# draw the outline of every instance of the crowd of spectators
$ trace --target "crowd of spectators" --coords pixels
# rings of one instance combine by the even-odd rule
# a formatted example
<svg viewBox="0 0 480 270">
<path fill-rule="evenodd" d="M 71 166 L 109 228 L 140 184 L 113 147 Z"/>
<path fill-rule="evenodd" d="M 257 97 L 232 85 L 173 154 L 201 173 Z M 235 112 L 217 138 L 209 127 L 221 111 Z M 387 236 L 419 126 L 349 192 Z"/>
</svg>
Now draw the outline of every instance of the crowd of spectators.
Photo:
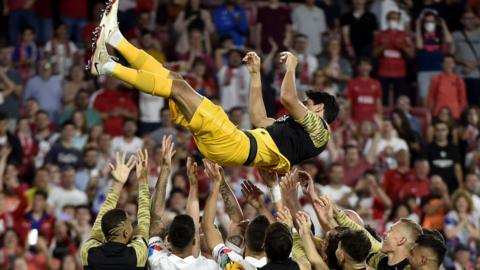
<svg viewBox="0 0 480 270">
<path fill-rule="evenodd" d="M 332 136 L 325 151 L 319 156 L 296 166 L 313 177 L 316 194 L 327 195 L 340 209 L 352 209 L 378 234 L 391 231 L 397 221 L 407 217 L 425 228 L 437 230 L 443 234 L 449 247 L 443 266 L 448 269 L 480 269 L 480 0 L 307 0 L 303 1 L 193 0 L 120 0 L 119 25 L 126 38 L 169 68 L 181 73 L 193 88 L 224 108 L 233 123 L 242 128 L 251 128 L 248 115 L 249 72 L 241 60 L 247 50 L 255 50 L 262 58 L 263 95 L 268 116 L 276 118 L 286 113 L 279 101 L 280 88 L 285 70 L 278 60 L 280 51 L 289 50 L 298 56 L 297 86 L 300 97 L 309 89 L 334 93 L 342 107 L 339 117 L 331 126 Z M 99 22 L 104 2 L 92 0 L 4 0 L 1 5 L 0 27 L 5 30 L 0 37 L 0 269 L 78 269 L 80 265 L 79 253 L 112 183 L 109 164 L 117 152 L 126 152 L 130 155 L 144 147 L 150 154 L 148 187 L 154 190 L 162 157 L 161 144 L 164 136 L 173 135 L 176 152 L 172 161 L 172 174 L 168 181 L 166 215 L 170 221 L 177 215 L 185 213 L 189 188 L 186 165 L 189 155 L 201 164 L 201 157 L 188 131 L 172 124 L 167 100 L 141 93 L 112 78 L 90 76 L 83 67 L 91 56 L 92 32 Z M 253 207 L 243 190 L 245 178 L 265 193 L 265 202 L 271 210 L 267 184 L 255 168 L 225 168 L 225 176 L 243 212 L 243 219 L 254 220 L 261 210 Z M 129 219 L 135 220 L 138 206 L 135 178 L 131 178 L 120 195 L 118 207 L 125 209 Z M 314 203 L 299 191 L 297 195 L 302 208 L 312 219 L 315 235 L 323 236 L 321 221 L 316 218 Z M 198 178 L 198 193 L 201 210 L 214 186 L 201 169 Z M 219 201 L 216 214 L 219 230 L 229 233 L 229 216 L 223 204 Z M 295 220 L 305 221 L 301 214 Z M 212 253 L 201 253 L 210 258 Z"/>
</svg>

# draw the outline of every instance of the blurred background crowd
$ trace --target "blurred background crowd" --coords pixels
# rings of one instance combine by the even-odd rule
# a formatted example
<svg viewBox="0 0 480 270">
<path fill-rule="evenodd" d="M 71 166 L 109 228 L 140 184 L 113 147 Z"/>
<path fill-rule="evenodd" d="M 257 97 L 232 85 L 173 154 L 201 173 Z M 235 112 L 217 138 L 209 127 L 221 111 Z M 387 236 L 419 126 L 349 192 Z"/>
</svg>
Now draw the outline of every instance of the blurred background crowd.
<svg viewBox="0 0 480 270">
<path fill-rule="evenodd" d="M 262 58 L 263 94 L 268 116 L 277 118 L 285 113 L 278 99 L 284 71 L 278 60 L 280 51 L 289 50 L 298 56 L 297 86 L 301 97 L 308 88 L 335 94 L 341 105 L 341 113 L 332 127 L 332 136 L 327 148 L 321 155 L 298 166 L 314 178 L 318 193 L 328 195 L 341 207 L 354 210 L 380 234 L 401 218 L 410 218 L 427 228 L 437 229 L 445 234 L 449 249 L 444 266 L 449 269 L 480 269 L 480 36 L 480 0 L 307 0 L 303 1 L 193 0 L 120 0 L 119 26 L 127 39 L 153 56 L 167 67 L 181 73 L 194 89 L 223 107 L 233 123 L 242 128 L 251 128 L 247 113 L 250 74 L 241 60 L 247 50 L 255 50 Z M 78 269 L 78 249 L 85 240 L 111 183 L 108 164 L 117 150 L 132 153 L 143 147 L 150 152 L 150 188 L 154 187 L 161 158 L 160 145 L 164 135 L 174 135 L 176 153 L 173 160 L 173 172 L 167 188 L 169 218 L 184 212 L 189 189 L 185 166 L 187 157 L 192 156 L 200 163 L 201 157 L 188 131 L 172 125 L 167 101 L 144 94 L 112 78 L 93 78 L 83 69 L 91 54 L 92 32 L 99 22 L 104 3 L 96 0 L 3 0 L 1 7 L 0 28 L 4 30 L 0 36 L 0 269 L 14 269 L 15 265 L 27 263 L 29 269 Z M 258 212 L 243 199 L 240 182 L 248 178 L 263 190 L 267 190 L 257 171 L 251 168 L 225 168 L 226 176 L 242 207 L 246 218 L 253 219 Z M 137 217 L 136 184 L 132 179 L 118 201 L 133 220 Z M 317 236 L 322 234 L 311 204 L 298 193 L 303 207 L 311 215 Z M 199 180 L 199 197 L 203 206 L 211 184 L 202 174 Z M 28 235 L 33 228 L 40 233 L 34 249 L 29 246 Z M 224 207 L 219 202 L 218 217 L 220 224 L 228 224 Z"/>
</svg>

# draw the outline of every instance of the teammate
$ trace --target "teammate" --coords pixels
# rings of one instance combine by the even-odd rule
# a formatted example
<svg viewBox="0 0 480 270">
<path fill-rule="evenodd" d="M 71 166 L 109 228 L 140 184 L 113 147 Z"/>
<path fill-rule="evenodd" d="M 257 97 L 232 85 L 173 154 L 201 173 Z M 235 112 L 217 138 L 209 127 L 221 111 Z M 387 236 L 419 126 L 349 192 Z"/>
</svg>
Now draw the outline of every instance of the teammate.
<svg viewBox="0 0 480 270">
<path fill-rule="evenodd" d="M 107 197 L 98 214 L 88 239 L 81 249 L 80 253 L 82 263 L 85 269 L 89 269 L 93 270 L 100 269 L 144 269 L 147 261 L 147 241 L 149 232 L 148 230 L 150 223 L 150 196 L 147 183 L 148 179 L 148 154 L 145 149 L 145 152 L 139 151 L 136 157 L 132 155 L 128 161 L 125 160 L 126 153 L 117 153 L 115 168 L 111 163 L 112 175 L 114 182 L 112 188 Z M 136 173 L 138 181 L 138 204 L 137 225 L 134 229 L 124 210 L 115 208 L 122 189 L 128 178 L 130 171 L 136 166 Z"/>
<path fill-rule="evenodd" d="M 297 58 L 289 52 L 282 53 L 281 60 L 285 65 L 287 71 L 281 89 L 281 102 L 291 115 L 275 120 L 267 117 L 262 97 L 260 75 L 260 58 L 253 52 L 248 53 L 244 60 L 247 64 L 252 80 L 250 93 L 249 110 L 250 118 L 256 129 L 245 131 L 240 130 L 230 122 L 223 109 L 200 95 L 179 75 L 168 70 L 145 52 L 136 48 L 125 39 L 119 30 L 117 20 L 118 0 L 110 0 L 100 23 L 95 32 L 94 54 L 89 64 L 91 73 L 95 75 L 105 75 L 112 76 L 130 84 L 143 92 L 171 99 L 169 103 L 174 123 L 185 126 L 192 132 L 200 152 L 208 159 L 223 166 L 237 166 L 242 165 L 258 167 L 282 173 L 288 173 L 291 166 L 321 153 L 330 137 L 329 125 L 337 116 L 339 108 L 335 98 L 329 94 L 317 92 L 307 92 L 307 99 L 304 103 L 298 99 L 295 83 L 295 72 L 297 64 Z M 132 68 L 126 67 L 116 62 L 108 53 L 106 43 L 115 48 L 128 61 Z"/>
</svg>

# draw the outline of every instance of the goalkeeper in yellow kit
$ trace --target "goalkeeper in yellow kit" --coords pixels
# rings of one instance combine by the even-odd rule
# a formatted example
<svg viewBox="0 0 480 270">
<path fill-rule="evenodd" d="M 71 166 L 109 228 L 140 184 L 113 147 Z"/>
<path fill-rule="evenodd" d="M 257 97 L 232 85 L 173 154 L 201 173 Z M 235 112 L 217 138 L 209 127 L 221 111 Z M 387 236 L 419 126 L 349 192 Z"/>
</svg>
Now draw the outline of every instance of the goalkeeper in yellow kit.
<svg viewBox="0 0 480 270">
<path fill-rule="evenodd" d="M 192 133 L 200 151 L 206 158 L 223 166 L 252 166 L 281 173 L 289 172 L 290 166 L 320 154 L 323 150 L 330 137 L 329 125 L 337 116 L 339 108 L 334 97 L 326 93 L 307 91 L 307 101 L 301 102 L 298 98 L 295 83 L 295 71 L 297 64 L 297 58 L 289 52 L 282 53 L 281 60 L 286 66 L 286 73 L 281 88 L 281 102 L 290 114 L 276 120 L 267 117 L 263 101 L 260 77 L 260 58 L 253 52 L 249 52 L 244 58 L 251 76 L 251 82 L 249 102 L 249 113 L 251 122 L 257 129 L 249 130 L 240 130 L 229 120 L 223 109 L 197 93 L 181 76 L 167 69 L 145 52 L 136 48 L 123 37 L 118 28 L 117 18 L 118 0 L 110 0 L 95 33 L 94 54 L 89 64 L 92 75 L 105 75 L 112 76 L 132 85 L 140 91 L 153 95 L 168 98 L 174 124 L 186 126 Z M 112 45 L 132 66 L 126 67 L 118 63 L 107 53 L 106 44 Z"/>
</svg>

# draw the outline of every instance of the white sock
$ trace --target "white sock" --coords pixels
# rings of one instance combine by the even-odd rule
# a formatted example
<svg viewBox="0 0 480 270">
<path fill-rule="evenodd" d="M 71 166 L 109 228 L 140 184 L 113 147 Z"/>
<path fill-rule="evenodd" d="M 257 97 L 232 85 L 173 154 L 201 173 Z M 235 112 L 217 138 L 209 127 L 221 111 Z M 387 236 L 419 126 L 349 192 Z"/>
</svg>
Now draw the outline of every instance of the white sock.
<svg viewBox="0 0 480 270">
<path fill-rule="evenodd" d="M 107 40 L 107 43 L 112 46 L 115 47 L 121 42 L 124 38 L 122 34 L 119 29 L 115 29 L 113 33 L 110 34 Z"/>
<path fill-rule="evenodd" d="M 115 66 L 117 63 L 114 61 L 112 60 L 110 60 L 104 64 L 101 68 L 101 72 L 104 73 L 108 74 L 106 75 L 111 75 L 113 71 Z"/>
</svg>

